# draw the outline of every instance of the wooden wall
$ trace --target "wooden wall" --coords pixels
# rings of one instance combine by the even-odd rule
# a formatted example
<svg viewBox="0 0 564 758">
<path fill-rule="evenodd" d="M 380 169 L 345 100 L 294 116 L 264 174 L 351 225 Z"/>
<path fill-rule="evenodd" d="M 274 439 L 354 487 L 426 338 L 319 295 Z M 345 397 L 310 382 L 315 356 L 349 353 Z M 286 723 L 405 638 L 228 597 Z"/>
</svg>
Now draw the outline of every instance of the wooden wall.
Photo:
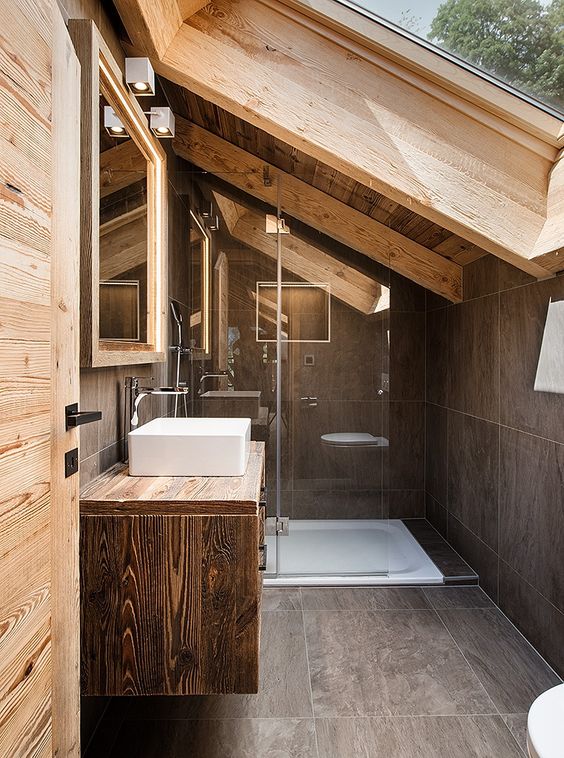
<svg viewBox="0 0 564 758">
<path fill-rule="evenodd" d="M 77 279 L 78 251 L 78 167 L 79 75 L 78 63 L 57 4 L 52 0 L 18 0 L 0 3 L 0 108 L 3 124 L 0 140 L 0 756 L 79 756 L 78 477 L 64 478 L 64 452 L 78 445 L 78 435 L 65 430 L 64 406 L 78 400 Z"/>
</svg>

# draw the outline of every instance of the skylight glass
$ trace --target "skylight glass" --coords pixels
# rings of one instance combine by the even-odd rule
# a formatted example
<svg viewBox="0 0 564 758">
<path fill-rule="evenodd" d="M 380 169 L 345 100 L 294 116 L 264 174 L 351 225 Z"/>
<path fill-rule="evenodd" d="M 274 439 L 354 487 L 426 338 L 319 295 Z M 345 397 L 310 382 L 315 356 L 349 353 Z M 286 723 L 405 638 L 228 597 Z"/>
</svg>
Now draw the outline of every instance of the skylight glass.
<svg viewBox="0 0 564 758">
<path fill-rule="evenodd" d="M 564 115 L 564 0 L 337 0 L 345 5 L 374 15 L 397 26 L 420 40 L 465 62 L 543 105 Z"/>
</svg>

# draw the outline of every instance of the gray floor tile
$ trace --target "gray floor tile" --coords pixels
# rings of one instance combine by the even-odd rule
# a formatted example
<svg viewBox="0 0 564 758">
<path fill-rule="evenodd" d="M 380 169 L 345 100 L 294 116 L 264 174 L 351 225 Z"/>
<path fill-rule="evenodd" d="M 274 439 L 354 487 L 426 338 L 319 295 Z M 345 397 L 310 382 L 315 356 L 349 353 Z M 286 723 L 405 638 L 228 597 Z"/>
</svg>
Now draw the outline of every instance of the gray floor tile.
<svg viewBox="0 0 564 758">
<path fill-rule="evenodd" d="M 527 755 L 527 713 L 521 714 L 513 714 L 503 715 L 502 717 L 525 756 Z"/>
<path fill-rule="evenodd" d="M 409 587 L 385 588 L 370 587 L 358 588 L 335 587 L 333 588 L 302 588 L 302 601 L 304 610 L 350 610 L 429 609 L 430 605 L 426 598 L 422 589 Z"/>
<path fill-rule="evenodd" d="M 300 588 L 296 587 L 281 588 L 273 587 L 264 587 L 262 595 L 262 611 L 298 610 L 302 609 L 301 600 Z"/>
<path fill-rule="evenodd" d="M 262 755 L 271 758 L 317 758 L 314 724 L 312 719 L 230 719 L 205 721 L 161 720 L 126 721 L 123 725 L 110 758 L 257 758 Z"/>
<path fill-rule="evenodd" d="M 495 713 L 494 705 L 434 611 L 391 611 L 304 611 L 306 633 L 315 715 L 319 717 L 348 716 L 447 714 L 466 713 Z"/>
<path fill-rule="evenodd" d="M 501 713 L 525 713 L 537 695 L 560 681 L 548 666 L 498 609 L 475 609 L 473 610 L 440 610 L 439 614 Z"/>
<path fill-rule="evenodd" d="M 180 719 L 275 718 L 310 717 L 312 712 L 302 613 L 301 611 L 264 612 L 262 618 L 259 694 L 245 694 L 173 697 L 162 696 L 156 697 L 130 698 L 129 718 Z"/>
<path fill-rule="evenodd" d="M 499 716 L 437 716 L 431 717 L 331 719 L 316 719 L 316 726 L 320 758 L 343 758 L 351 756 L 361 756 L 365 758 L 521 758 L 521 754 L 511 734 Z"/>
<path fill-rule="evenodd" d="M 439 609 L 455 609 L 489 608 L 494 607 L 493 603 L 483 590 L 477 586 L 471 586 L 467 587 L 429 587 L 424 590 L 426 596 L 434 608 Z"/>
</svg>

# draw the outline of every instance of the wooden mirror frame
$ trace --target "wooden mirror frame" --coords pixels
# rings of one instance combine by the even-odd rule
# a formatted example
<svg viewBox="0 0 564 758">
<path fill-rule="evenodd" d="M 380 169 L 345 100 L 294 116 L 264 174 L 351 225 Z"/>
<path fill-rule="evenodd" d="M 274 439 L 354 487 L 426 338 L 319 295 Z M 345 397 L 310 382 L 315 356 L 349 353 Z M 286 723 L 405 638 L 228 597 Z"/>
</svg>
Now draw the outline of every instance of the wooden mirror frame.
<svg viewBox="0 0 564 758">
<path fill-rule="evenodd" d="M 148 127 L 147 119 L 137 101 L 124 83 L 124 75 L 97 28 L 91 20 L 70 19 L 69 29 L 81 66 L 81 177 L 80 340 L 81 367 L 95 367 L 165 362 L 167 358 L 166 346 L 167 334 L 167 196 L 166 153 Z M 147 343 L 99 340 L 99 292 L 100 276 L 99 243 L 100 226 L 99 221 L 100 192 L 99 161 L 99 93 L 118 107 L 120 118 L 147 161 Z"/>
<path fill-rule="evenodd" d="M 202 236 L 203 244 L 200 263 L 201 277 L 200 309 L 201 313 L 201 344 L 193 346 L 193 359 L 211 359 L 212 283 L 212 245 L 210 233 L 201 217 L 190 209 L 190 233 L 193 225 L 197 227 Z"/>
</svg>

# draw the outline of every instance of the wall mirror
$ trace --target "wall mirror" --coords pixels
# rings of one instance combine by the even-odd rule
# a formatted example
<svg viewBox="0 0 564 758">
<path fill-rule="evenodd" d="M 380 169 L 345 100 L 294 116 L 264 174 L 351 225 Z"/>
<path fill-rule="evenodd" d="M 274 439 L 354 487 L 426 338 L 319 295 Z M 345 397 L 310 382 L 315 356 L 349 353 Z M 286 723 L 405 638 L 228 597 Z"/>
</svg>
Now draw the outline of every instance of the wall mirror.
<svg viewBox="0 0 564 758">
<path fill-rule="evenodd" d="M 281 284 L 281 333 L 283 342 L 331 342 L 331 298 L 330 285 L 326 283 L 285 282 Z M 276 342 L 277 312 L 277 282 L 257 282 L 255 295 L 256 311 L 256 342 Z"/>
<path fill-rule="evenodd" d="M 190 323 L 190 345 L 199 358 L 210 357 L 211 342 L 211 283 L 212 279 L 211 264 L 211 244 L 210 235 L 203 222 L 194 212 L 190 211 L 190 250 L 191 272 Z"/>
<path fill-rule="evenodd" d="M 166 159 L 164 150 L 150 130 L 140 105 L 124 84 L 123 74 L 96 27 L 90 20 L 70 20 L 69 27 L 81 64 L 82 95 L 81 140 L 81 366 L 102 366 L 166 361 L 166 264 L 167 260 L 166 219 Z"/>
</svg>

